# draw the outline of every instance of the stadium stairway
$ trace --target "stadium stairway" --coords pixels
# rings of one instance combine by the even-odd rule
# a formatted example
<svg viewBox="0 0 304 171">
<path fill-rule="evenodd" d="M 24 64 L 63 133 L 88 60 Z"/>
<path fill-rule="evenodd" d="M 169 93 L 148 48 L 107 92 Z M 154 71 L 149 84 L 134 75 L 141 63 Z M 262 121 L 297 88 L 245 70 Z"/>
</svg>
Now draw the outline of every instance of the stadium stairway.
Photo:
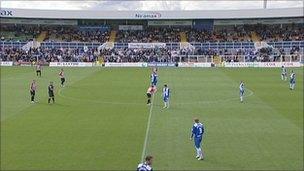
<svg viewBox="0 0 304 171">
<path fill-rule="evenodd" d="M 255 32 L 251 32 L 251 38 L 253 42 L 260 42 L 261 41 L 261 37 Z"/>
<path fill-rule="evenodd" d="M 110 42 L 114 43 L 116 38 L 117 31 L 113 31 L 115 30 L 111 31 L 109 39 L 109 43 Z"/>
<path fill-rule="evenodd" d="M 185 32 L 180 32 L 180 34 L 181 44 L 183 42 L 187 42 L 187 36 Z"/>
<path fill-rule="evenodd" d="M 48 33 L 46 32 L 48 31 L 42 31 L 38 36 L 36 40 L 39 42 L 43 42 L 46 38 Z"/>
</svg>

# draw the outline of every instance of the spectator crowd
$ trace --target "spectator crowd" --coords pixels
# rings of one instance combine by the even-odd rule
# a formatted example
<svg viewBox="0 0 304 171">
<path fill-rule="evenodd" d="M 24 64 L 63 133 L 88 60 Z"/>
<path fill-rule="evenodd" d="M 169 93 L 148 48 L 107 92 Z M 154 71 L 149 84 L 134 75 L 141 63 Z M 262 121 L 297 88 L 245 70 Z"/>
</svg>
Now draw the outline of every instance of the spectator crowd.
<svg viewBox="0 0 304 171">
<path fill-rule="evenodd" d="M 97 50 L 97 48 L 90 48 L 86 49 L 80 48 L 32 48 L 28 50 L 23 50 L 19 48 L 6 48 L 0 47 L 0 57 L 1 61 L 9 61 L 30 62 L 38 60 L 45 62 L 94 62 L 101 59 L 105 62 L 172 62 L 187 61 L 191 58 L 194 57 L 194 62 L 200 59 L 197 58 L 205 58 L 209 61 L 216 56 L 220 56 L 223 61 L 230 62 L 251 61 L 249 62 L 258 61 L 266 62 L 273 61 L 278 61 L 282 58 L 283 61 L 288 60 L 284 57 L 290 56 L 294 60 L 298 60 L 301 54 L 299 47 L 294 47 L 287 53 L 283 48 L 275 49 L 268 48 L 257 51 L 253 48 L 241 49 L 211 49 L 199 48 L 191 51 L 188 49 L 160 48 L 150 49 L 140 49 L 118 48 Z"/>
<path fill-rule="evenodd" d="M 71 48 L 46 48 L 44 45 L 39 48 L 32 48 L 28 50 L 23 50 L 20 48 L 15 48 L 8 46 L 1 46 L 0 51 L 0 56 L 2 61 L 24 61 L 29 62 L 34 61 L 38 58 L 43 61 L 48 62 L 64 61 L 81 62 L 92 62 L 101 58 L 106 62 L 173 62 L 189 60 L 192 55 L 201 56 L 210 59 L 216 56 L 221 56 L 223 61 L 231 62 L 244 61 L 276 61 L 280 59 L 285 60 L 285 56 L 291 55 L 293 60 L 297 60 L 303 51 L 299 46 L 294 46 L 290 49 L 278 48 L 263 48 L 259 50 L 252 48 L 225 48 L 221 47 L 215 48 L 180 49 L 176 47 L 171 47 L 148 49 L 133 49 L 125 47 L 117 47 L 110 49 L 97 50 L 97 48 L 92 48 L 84 49 L 83 47 Z M 169 27 L 148 27 L 143 30 L 121 31 L 116 32 L 116 43 L 140 43 L 163 42 L 168 43 L 181 41 L 181 33 L 185 33 L 188 42 L 237 42 L 242 41 L 249 42 L 253 40 L 253 35 L 266 42 L 281 41 L 288 41 L 292 40 L 299 41 L 304 41 L 304 28 L 293 24 L 288 26 L 276 25 L 265 25 L 258 24 L 254 25 L 248 25 L 224 27 L 215 28 L 211 31 L 180 27 L 181 28 Z M 76 26 L 33 26 L 1 25 L 1 41 L 10 41 L 9 37 L 4 37 L 10 32 L 17 36 L 26 36 L 31 39 L 36 37 L 43 32 L 47 33 L 44 41 L 50 42 L 52 41 L 56 42 L 60 41 L 65 42 L 97 42 L 101 43 L 109 41 L 109 29 L 81 29 Z"/>
</svg>

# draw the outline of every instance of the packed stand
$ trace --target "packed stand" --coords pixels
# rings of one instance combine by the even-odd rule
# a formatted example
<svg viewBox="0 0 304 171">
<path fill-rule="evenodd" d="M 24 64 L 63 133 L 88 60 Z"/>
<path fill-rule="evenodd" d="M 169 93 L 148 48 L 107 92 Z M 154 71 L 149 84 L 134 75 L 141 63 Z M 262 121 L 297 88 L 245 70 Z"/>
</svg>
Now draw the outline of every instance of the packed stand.
<svg viewBox="0 0 304 171">
<path fill-rule="evenodd" d="M 75 26 L 35 26 L 27 25 L 29 26 L 21 25 L 23 26 L 17 25 L 19 26 L 13 25 L 1 25 L 1 40 L 4 41 L 30 41 L 38 37 L 41 32 L 47 32 L 47 36 L 45 37 L 44 41 L 53 42 L 98 42 L 103 43 L 109 40 L 109 32 L 96 29 L 82 30 Z"/>
<path fill-rule="evenodd" d="M 171 54 L 171 50 L 167 48 L 151 49 L 131 49 L 125 48 L 123 49 L 117 49 L 105 50 L 101 51 L 101 55 L 104 56 L 104 61 L 107 62 L 172 62 L 174 61 Z"/>
<path fill-rule="evenodd" d="M 86 52 L 82 49 L 74 48 L 76 49 L 71 49 L 65 48 L 67 49 L 57 48 L 59 49 L 51 48 L 39 48 L 35 49 L 33 48 L 28 50 L 24 50 L 17 48 L 0 48 L 0 57 L 1 61 L 10 61 L 25 62 L 29 62 L 36 61 L 37 57 L 40 61 L 47 62 L 93 62 L 97 60 L 98 56 L 99 55 L 97 50 L 95 49 L 88 49 Z"/>
<path fill-rule="evenodd" d="M 262 40 L 269 42 L 280 41 L 303 41 L 304 39 L 304 28 L 300 26 L 293 25 L 286 27 L 287 26 L 282 27 L 279 25 L 263 25 L 260 24 L 256 25 L 248 25 L 247 28 L 251 30 L 255 30 L 256 33 L 260 36 Z"/>
<path fill-rule="evenodd" d="M 24 26 L 8 25 L 1 24 L 0 28 L 1 30 L 0 34 L 1 40 L 2 41 L 28 41 L 33 39 L 37 37 L 41 32 L 41 27 L 28 26 Z"/>
<path fill-rule="evenodd" d="M 251 41 L 249 34 L 250 36 L 250 34 L 245 31 L 242 27 L 234 27 L 233 30 L 222 29 L 218 29 L 213 31 L 201 30 L 194 30 L 192 29 L 187 31 L 188 41 L 191 42 L 224 42 L 243 41 Z"/>
<path fill-rule="evenodd" d="M 53 41 L 72 42 L 99 42 L 103 43 L 109 40 L 109 33 L 108 31 L 92 30 L 80 30 L 76 27 L 59 27 L 55 29 L 48 29 L 48 36 L 46 40 L 44 41 Z"/>
<path fill-rule="evenodd" d="M 161 28 L 153 27 L 149 27 L 144 30 L 138 30 L 124 31 L 120 31 L 117 33 L 116 42 L 121 43 L 142 43 L 161 42 L 180 42 L 180 33 L 179 35 L 180 29 L 172 28 Z"/>
<path fill-rule="evenodd" d="M 292 25 L 288 26 L 272 25 L 267 25 L 257 24 L 255 25 L 251 25 L 235 26 L 231 28 L 225 28 L 223 29 L 217 28 L 212 31 L 202 30 L 198 30 L 192 29 L 187 31 L 188 41 L 191 42 L 226 42 L 247 41 L 252 41 L 252 33 L 256 33 L 259 39 L 267 42 L 278 41 L 304 41 L 304 28 L 300 26 Z"/>
</svg>

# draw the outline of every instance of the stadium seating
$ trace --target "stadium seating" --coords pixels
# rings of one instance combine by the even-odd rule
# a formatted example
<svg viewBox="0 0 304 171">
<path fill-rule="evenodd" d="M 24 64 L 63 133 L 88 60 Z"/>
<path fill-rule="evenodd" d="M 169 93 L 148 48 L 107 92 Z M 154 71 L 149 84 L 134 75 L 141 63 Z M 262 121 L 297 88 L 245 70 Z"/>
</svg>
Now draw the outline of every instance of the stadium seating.
<svg viewBox="0 0 304 171">
<path fill-rule="evenodd" d="M 215 27 L 213 31 L 199 30 L 191 28 L 151 27 L 147 27 L 142 30 L 119 30 L 106 28 L 94 27 L 60 26 L 35 26 L 1 25 L 1 61 L 11 60 L 16 61 L 34 61 L 37 57 L 44 61 L 94 61 L 103 57 L 103 61 L 112 62 L 166 62 L 189 61 L 212 61 L 214 56 L 221 56 L 223 61 L 266 61 L 289 60 L 299 60 L 304 48 L 304 28 L 294 25 L 285 26 L 256 24 L 252 25 Z M 159 42 L 166 43 L 166 48 L 144 49 L 128 49 L 128 43 L 150 43 L 152 42 Z M 272 48 L 266 50 L 262 53 L 255 49 L 254 42 L 262 41 L 268 42 Z M 41 42 L 41 48 L 26 50 L 22 48 L 27 42 L 34 39 Z M 100 49 L 105 42 L 109 42 L 114 45 L 109 49 Z M 180 48 L 188 45 L 193 48 Z"/>
</svg>

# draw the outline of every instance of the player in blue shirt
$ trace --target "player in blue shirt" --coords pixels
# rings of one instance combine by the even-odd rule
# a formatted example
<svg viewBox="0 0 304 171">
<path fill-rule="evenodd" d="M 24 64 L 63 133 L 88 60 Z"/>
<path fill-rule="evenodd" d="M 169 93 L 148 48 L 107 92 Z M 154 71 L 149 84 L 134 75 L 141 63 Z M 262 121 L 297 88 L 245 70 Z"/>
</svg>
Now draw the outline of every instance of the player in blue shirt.
<svg viewBox="0 0 304 171">
<path fill-rule="evenodd" d="M 157 69 L 155 68 L 154 68 L 152 73 L 150 77 L 151 81 L 151 85 L 156 86 L 158 81 Z"/>
<path fill-rule="evenodd" d="M 193 126 L 192 128 L 190 140 L 192 141 L 193 137 L 194 139 L 194 143 L 197 154 L 196 157 L 199 160 L 203 160 L 204 156 L 203 151 L 201 147 L 201 143 L 203 138 L 204 130 L 205 130 L 203 124 L 198 121 L 200 120 L 196 118 L 195 117 Z"/>
<path fill-rule="evenodd" d="M 296 81 L 295 78 L 296 80 L 295 75 L 295 74 L 292 70 L 290 76 L 290 87 L 289 85 L 290 89 L 290 90 L 294 90 Z"/>
<path fill-rule="evenodd" d="M 240 101 L 243 102 L 244 90 L 245 90 L 244 83 L 245 82 L 241 81 L 239 86 L 240 94 Z"/>
<path fill-rule="evenodd" d="M 163 95 L 164 107 L 162 108 L 169 108 L 169 103 L 170 95 L 170 91 L 169 87 L 165 84 L 163 90 L 162 97 Z"/>
<path fill-rule="evenodd" d="M 138 171 L 153 171 L 152 167 L 151 167 L 153 160 L 153 156 L 148 156 L 150 155 L 146 156 L 145 161 L 145 162 L 138 165 L 137 170 Z"/>
<path fill-rule="evenodd" d="M 283 65 L 281 68 L 282 70 L 281 75 L 281 79 L 284 81 L 288 80 L 287 79 L 287 70 Z"/>
</svg>

